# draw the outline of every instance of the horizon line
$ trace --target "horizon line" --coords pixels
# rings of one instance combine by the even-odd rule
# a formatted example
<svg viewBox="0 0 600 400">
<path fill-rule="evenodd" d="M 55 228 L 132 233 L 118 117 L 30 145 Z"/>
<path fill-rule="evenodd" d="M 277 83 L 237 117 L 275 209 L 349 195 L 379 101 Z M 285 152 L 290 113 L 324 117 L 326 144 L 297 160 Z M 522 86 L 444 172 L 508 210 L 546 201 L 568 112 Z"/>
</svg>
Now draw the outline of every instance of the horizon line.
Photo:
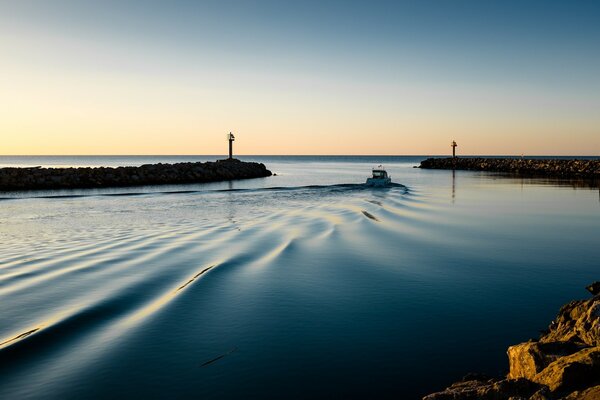
<svg viewBox="0 0 600 400">
<path fill-rule="evenodd" d="M 228 154 L 0 154 L 0 157 L 223 157 L 227 158 Z M 452 157 L 452 154 L 238 154 L 237 157 Z M 556 157 L 600 157 L 600 154 L 596 155 L 590 154 L 461 154 L 456 157 L 541 157 L 545 156 Z"/>
</svg>

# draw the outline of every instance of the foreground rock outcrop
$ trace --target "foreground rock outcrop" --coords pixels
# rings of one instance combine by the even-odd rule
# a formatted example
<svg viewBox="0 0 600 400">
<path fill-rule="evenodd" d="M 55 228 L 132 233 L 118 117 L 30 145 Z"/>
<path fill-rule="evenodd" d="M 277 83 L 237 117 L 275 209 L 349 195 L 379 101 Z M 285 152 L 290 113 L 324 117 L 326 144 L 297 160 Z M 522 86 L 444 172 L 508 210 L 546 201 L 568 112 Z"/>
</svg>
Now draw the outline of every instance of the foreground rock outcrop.
<svg viewBox="0 0 600 400">
<path fill-rule="evenodd" d="M 114 168 L 108 167 L 86 168 L 0 168 L 0 191 L 19 190 L 43 190 L 81 188 L 92 188 L 191 183 L 197 183 L 265 177 L 273 175 L 262 163 L 246 162 L 234 159 L 212 162 L 206 162 L 166 164 L 149 164 L 136 167 L 120 167 Z"/>
<path fill-rule="evenodd" d="M 570 178 L 572 177 L 583 178 L 600 178 L 600 160 L 548 159 L 543 160 L 539 159 L 503 158 L 430 158 L 421 162 L 420 167 L 424 169 L 451 169 L 481 171 L 502 172 L 536 176 L 546 176 Z"/>
<path fill-rule="evenodd" d="M 492 378 L 471 374 L 441 392 L 426 396 L 423 400 L 528 400 L 587 400 L 600 400 L 600 295 L 598 291 L 600 281 L 586 287 L 594 297 L 588 300 L 570 302 L 561 308 L 557 317 L 550 325 L 546 332 L 537 340 L 533 340 L 509 347 L 507 352 L 509 360 L 510 373 L 504 378 Z"/>
</svg>

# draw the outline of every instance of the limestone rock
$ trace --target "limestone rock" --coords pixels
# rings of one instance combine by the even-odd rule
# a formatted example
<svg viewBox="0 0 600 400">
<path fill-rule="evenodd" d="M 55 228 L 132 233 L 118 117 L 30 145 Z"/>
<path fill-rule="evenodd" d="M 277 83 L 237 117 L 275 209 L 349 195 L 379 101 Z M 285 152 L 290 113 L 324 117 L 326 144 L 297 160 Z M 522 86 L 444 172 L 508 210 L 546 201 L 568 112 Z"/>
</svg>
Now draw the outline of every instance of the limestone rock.
<svg viewBox="0 0 600 400">
<path fill-rule="evenodd" d="M 591 294 L 595 296 L 600 295 L 600 281 L 596 281 L 585 288 L 591 293 Z"/>
<path fill-rule="evenodd" d="M 551 400 L 552 396 L 550 391 L 547 387 L 543 387 L 543 388 L 534 393 L 528 400 Z"/>
<path fill-rule="evenodd" d="M 543 386 L 525 379 L 508 379 L 498 380 L 492 379 L 487 381 L 472 380 L 455 383 L 443 391 L 426 396 L 422 400 L 496 400 L 521 399 L 519 398 L 527 399 L 543 388 Z"/>
<path fill-rule="evenodd" d="M 533 379 L 533 377 L 559 358 L 572 354 L 587 346 L 571 342 L 535 342 L 531 341 L 508 347 L 507 353 L 509 360 L 510 371 L 507 378 L 513 379 L 522 378 Z"/>
<path fill-rule="evenodd" d="M 562 307 L 557 317 L 551 324 L 549 328 L 549 332 L 539 340 L 545 342 L 567 341 L 584 343 L 589 346 L 600 346 L 600 298 L 594 298 L 589 300 L 571 302 Z"/>
<path fill-rule="evenodd" d="M 600 400 L 600 297 L 597 293 L 597 282 L 587 288 L 595 297 L 588 300 L 572 301 L 561 308 L 556 318 L 537 342 L 533 340 L 509 347 L 507 352 L 510 369 L 507 379 L 493 378 L 471 374 L 443 391 L 426 396 L 424 400 L 469 400 L 473 399 L 514 400 Z"/>
<path fill-rule="evenodd" d="M 576 390 L 580 390 L 596 384 L 600 384 L 600 347 L 582 349 L 578 352 L 558 359 L 532 378 L 532 381 L 548 386 L 552 392 L 559 392 L 568 393 Z"/>
<path fill-rule="evenodd" d="M 572 393 L 563 399 L 566 400 L 596 400 L 600 399 L 600 384 L 599 386 L 595 386 L 582 391 L 577 391 Z"/>
</svg>

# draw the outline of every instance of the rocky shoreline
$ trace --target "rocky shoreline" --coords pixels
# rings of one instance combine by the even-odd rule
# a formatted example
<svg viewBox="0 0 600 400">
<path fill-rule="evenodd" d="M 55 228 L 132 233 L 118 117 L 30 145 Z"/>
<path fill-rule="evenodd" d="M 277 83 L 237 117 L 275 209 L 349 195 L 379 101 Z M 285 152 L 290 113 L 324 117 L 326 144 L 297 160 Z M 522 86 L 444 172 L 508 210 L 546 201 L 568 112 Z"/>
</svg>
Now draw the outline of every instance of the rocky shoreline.
<svg viewBox="0 0 600 400">
<path fill-rule="evenodd" d="M 245 162 L 235 159 L 227 159 L 214 162 L 193 162 L 170 164 L 149 164 L 136 167 L 124 167 L 68 168 L 0 168 L 0 191 L 39 190 L 48 190 L 82 188 L 98 188 L 132 186 L 195 183 L 199 183 L 265 177 L 273 175 L 262 163 Z"/>
<path fill-rule="evenodd" d="M 534 176 L 548 176 L 570 178 L 570 177 L 600 179 L 600 160 L 554 159 L 533 159 L 511 158 L 468 158 L 458 157 L 456 158 L 429 158 L 421 162 L 420 168 L 425 169 L 447 169 L 481 171 L 501 172 Z"/>
<path fill-rule="evenodd" d="M 492 378 L 476 374 L 469 374 L 461 381 L 453 384 L 443 391 L 425 396 L 423 400 L 571 400 L 600 400 L 600 282 L 596 282 L 586 288 L 594 297 L 590 299 L 570 302 L 561 308 L 556 318 L 538 340 L 532 340 L 509 347 L 507 351 L 510 372 L 504 378 Z"/>
</svg>

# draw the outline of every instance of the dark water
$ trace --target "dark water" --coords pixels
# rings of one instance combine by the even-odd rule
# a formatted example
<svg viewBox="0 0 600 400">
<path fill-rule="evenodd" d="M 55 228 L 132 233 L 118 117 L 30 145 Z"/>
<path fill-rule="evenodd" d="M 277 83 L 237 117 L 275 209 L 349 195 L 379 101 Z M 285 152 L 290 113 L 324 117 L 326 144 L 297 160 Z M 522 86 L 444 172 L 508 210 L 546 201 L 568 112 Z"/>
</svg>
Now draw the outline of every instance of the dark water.
<svg viewBox="0 0 600 400">
<path fill-rule="evenodd" d="M 600 278 L 600 194 L 597 188 L 572 182 L 508 178 L 489 173 L 413 170 L 419 157 L 264 157 L 258 159 L 279 175 L 271 178 L 200 185 L 0 194 L 0 361 L 0 399 L 139 398 L 414 398 L 441 388 L 470 371 L 502 374 L 506 370 L 506 346 L 538 335 L 565 301 L 586 296 L 583 286 Z M 146 162 L 188 160 L 179 158 L 40 158 L 15 160 L 2 157 L 1 165 L 138 165 Z M 371 189 L 361 186 L 371 167 L 383 161 L 398 185 L 385 189 Z"/>
</svg>

